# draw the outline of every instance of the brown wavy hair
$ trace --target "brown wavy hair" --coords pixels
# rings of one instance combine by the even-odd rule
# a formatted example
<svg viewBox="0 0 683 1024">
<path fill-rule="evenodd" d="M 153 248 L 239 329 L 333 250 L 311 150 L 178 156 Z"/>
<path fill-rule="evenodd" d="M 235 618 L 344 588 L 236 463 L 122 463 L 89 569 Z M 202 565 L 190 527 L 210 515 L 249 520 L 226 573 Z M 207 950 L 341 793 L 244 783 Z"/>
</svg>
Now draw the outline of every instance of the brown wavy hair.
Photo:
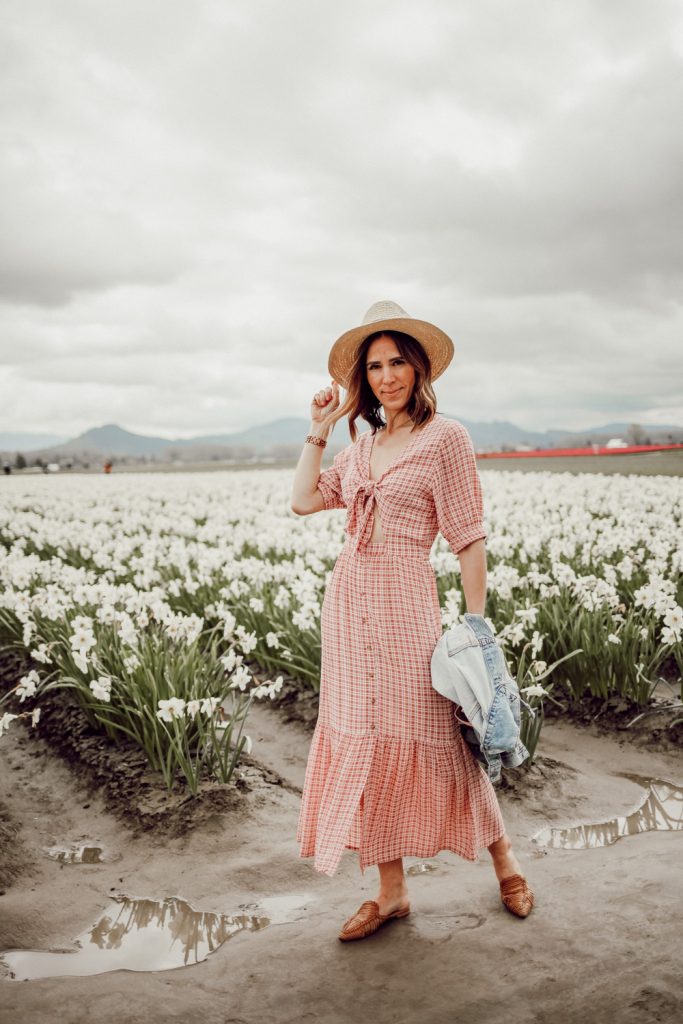
<svg viewBox="0 0 683 1024">
<path fill-rule="evenodd" d="M 380 414 L 381 405 L 368 383 L 366 368 L 366 358 L 368 350 L 373 341 L 380 337 L 388 337 L 394 341 L 402 357 L 411 364 L 415 372 L 415 381 L 406 409 L 415 426 L 419 427 L 428 423 L 436 413 L 436 400 L 431 381 L 431 365 L 427 354 L 421 344 L 410 335 L 395 330 L 382 330 L 369 335 L 358 347 L 351 371 L 351 377 L 345 400 L 330 418 L 332 425 L 344 416 L 348 415 L 348 428 L 353 443 L 359 435 L 355 420 L 360 416 L 369 423 L 373 433 L 387 425 Z"/>
</svg>

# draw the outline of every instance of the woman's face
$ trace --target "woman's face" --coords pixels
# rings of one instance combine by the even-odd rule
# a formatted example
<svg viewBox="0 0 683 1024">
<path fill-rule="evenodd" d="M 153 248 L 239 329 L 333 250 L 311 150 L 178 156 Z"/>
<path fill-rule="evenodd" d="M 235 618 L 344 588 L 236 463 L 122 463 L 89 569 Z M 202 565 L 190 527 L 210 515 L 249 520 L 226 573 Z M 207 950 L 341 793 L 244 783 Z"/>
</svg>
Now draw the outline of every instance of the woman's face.
<svg viewBox="0 0 683 1024">
<path fill-rule="evenodd" d="M 387 409 L 397 412 L 407 405 L 413 390 L 415 375 L 414 367 L 401 354 L 394 340 L 385 335 L 381 335 L 370 344 L 366 357 L 366 370 L 368 382 L 379 402 Z"/>
</svg>

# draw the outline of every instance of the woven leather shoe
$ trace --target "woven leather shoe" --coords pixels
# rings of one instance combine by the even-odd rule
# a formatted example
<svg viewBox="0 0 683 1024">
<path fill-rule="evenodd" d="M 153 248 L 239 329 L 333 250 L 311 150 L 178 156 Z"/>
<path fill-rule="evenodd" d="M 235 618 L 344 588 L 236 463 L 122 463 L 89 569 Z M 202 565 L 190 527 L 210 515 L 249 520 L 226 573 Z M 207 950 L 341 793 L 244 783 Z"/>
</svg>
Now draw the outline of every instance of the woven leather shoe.
<svg viewBox="0 0 683 1024">
<path fill-rule="evenodd" d="M 500 881 L 501 899 L 506 908 L 512 913 L 519 917 L 525 917 L 530 913 L 534 903 L 534 894 L 524 877 L 520 874 L 516 874 Z"/>
<path fill-rule="evenodd" d="M 386 915 L 380 915 L 378 903 L 372 899 L 363 902 L 357 912 L 344 923 L 338 937 L 342 941 L 349 941 L 364 938 L 372 934 L 386 922 L 391 919 L 407 916 L 410 912 L 410 907 L 400 908 Z"/>
</svg>

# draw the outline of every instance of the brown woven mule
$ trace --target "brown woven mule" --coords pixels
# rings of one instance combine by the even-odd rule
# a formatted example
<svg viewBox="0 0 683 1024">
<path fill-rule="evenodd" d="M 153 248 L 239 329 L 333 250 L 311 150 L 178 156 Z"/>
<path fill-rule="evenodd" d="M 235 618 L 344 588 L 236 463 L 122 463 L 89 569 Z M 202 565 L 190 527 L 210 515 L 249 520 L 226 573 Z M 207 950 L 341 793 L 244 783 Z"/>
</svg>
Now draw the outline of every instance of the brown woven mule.
<svg viewBox="0 0 683 1024">
<path fill-rule="evenodd" d="M 502 880 L 500 884 L 501 898 L 504 905 L 509 911 L 519 917 L 526 917 L 532 910 L 534 903 L 534 894 L 524 877 L 519 873 Z"/>
<path fill-rule="evenodd" d="M 367 900 L 361 904 L 357 912 L 344 923 L 338 937 L 342 941 L 349 941 L 364 938 L 372 934 L 390 919 L 404 917 L 410 913 L 410 908 L 400 908 L 386 915 L 380 915 L 378 902 L 371 900 Z"/>
</svg>

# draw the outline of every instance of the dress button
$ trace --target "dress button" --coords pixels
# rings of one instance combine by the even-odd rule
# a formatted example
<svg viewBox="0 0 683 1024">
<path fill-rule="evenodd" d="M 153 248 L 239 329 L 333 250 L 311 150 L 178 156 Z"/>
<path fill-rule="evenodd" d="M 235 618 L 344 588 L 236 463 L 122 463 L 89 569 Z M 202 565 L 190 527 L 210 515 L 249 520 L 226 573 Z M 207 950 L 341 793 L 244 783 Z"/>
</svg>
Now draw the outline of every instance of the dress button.
<svg viewBox="0 0 683 1024">
<path fill-rule="evenodd" d="M 371 698 L 371 704 L 373 704 L 373 706 L 376 702 L 376 698 L 372 697 L 374 698 Z"/>
<path fill-rule="evenodd" d="M 369 676 L 370 679 L 374 679 L 374 673 L 370 671 Z"/>
<path fill-rule="evenodd" d="M 361 621 L 362 621 L 363 624 L 366 624 L 368 620 L 367 619 L 366 617 L 363 617 Z"/>
<path fill-rule="evenodd" d="M 371 723 L 370 727 L 373 731 L 375 728 L 375 724 L 373 723 Z"/>
</svg>

